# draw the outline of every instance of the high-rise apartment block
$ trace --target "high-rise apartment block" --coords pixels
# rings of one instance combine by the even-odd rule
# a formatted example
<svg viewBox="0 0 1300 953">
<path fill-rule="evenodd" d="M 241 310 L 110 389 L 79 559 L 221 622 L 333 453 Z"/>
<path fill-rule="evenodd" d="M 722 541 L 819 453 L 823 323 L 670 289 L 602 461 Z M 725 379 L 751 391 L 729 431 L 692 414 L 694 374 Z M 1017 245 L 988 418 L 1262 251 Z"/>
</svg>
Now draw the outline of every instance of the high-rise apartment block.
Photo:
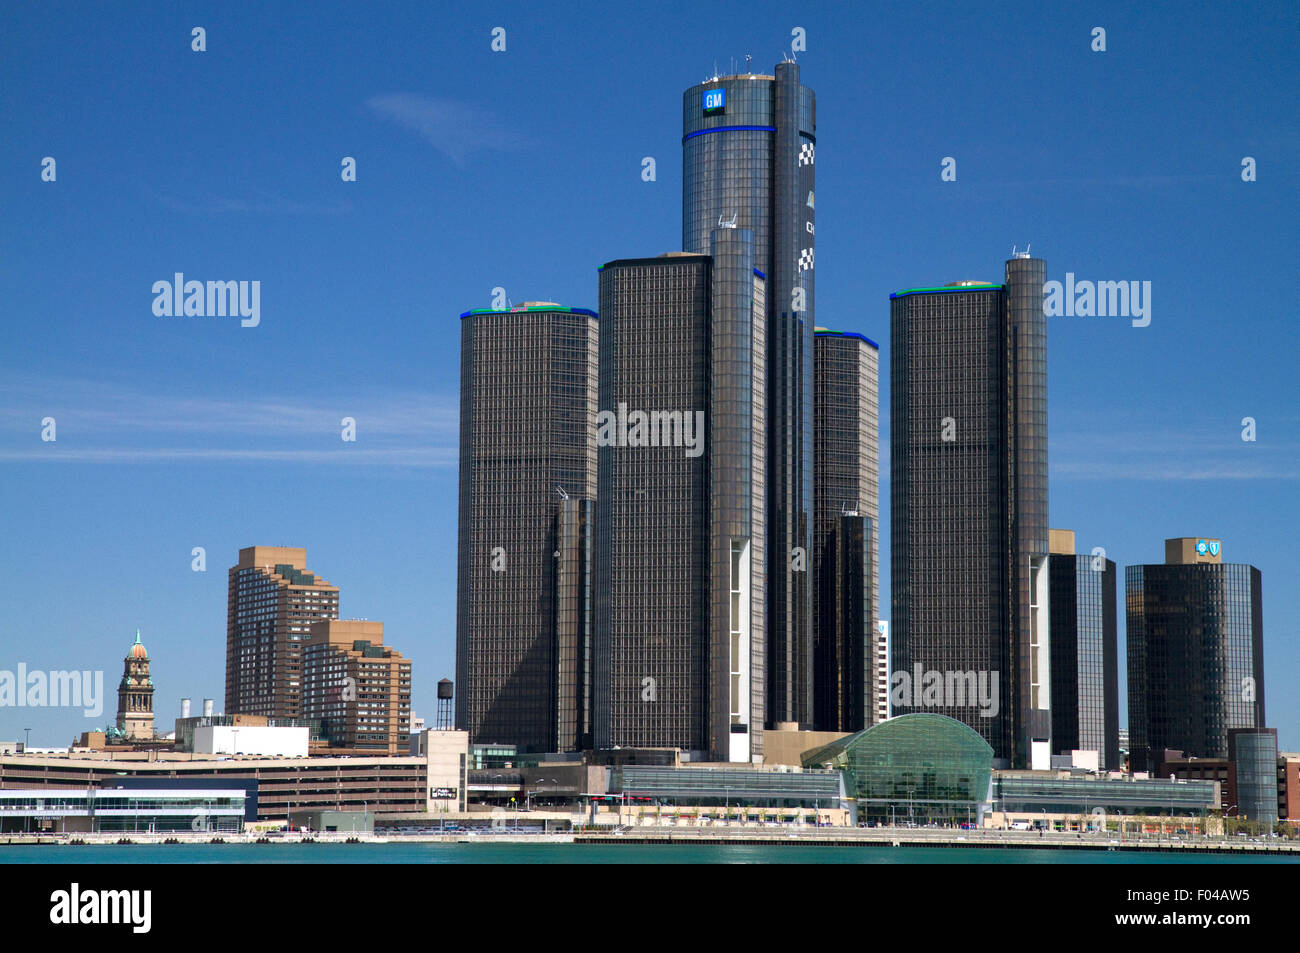
<svg viewBox="0 0 1300 953">
<path fill-rule="evenodd" d="M 461 315 L 461 411 L 457 610 L 456 725 L 469 732 L 472 743 L 512 744 L 526 751 L 573 750 L 591 730 L 578 702 L 590 697 L 590 617 L 590 505 L 596 491 L 596 368 L 598 341 L 596 313 L 545 302 L 526 302 L 507 311 L 469 311 Z"/>
<path fill-rule="evenodd" d="M 300 548 L 254 546 L 240 549 L 238 563 L 229 570 L 225 706 L 227 715 L 250 714 L 281 718 L 301 717 L 302 647 L 308 636 L 308 627 L 321 619 L 338 619 L 339 589 L 306 569 L 305 550 Z"/>
<path fill-rule="evenodd" d="M 408 748 L 411 716 L 411 663 L 397 651 L 383 644 L 383 622 L 364 620 L 324 620 L 313 624 L 303 650 L 303 716 L 320 722 L 321 737 L 333 747 L 381 752 L 391 755 L 405 754 Z"/>
<path fill-rule="evenodd" d="M 1075 534 L 1071 531 L 1054 529 L 1050 531 L 1050 636 L 1052 691 L 1052 737 L 1054 754 L 1067 755 L 1076 750 L 1097 751 L 1102 770 L 1120 770 L 1119 731 L 1116 566 L 1100 549 L 1089 555 L 1075 554 Z"/>
<path fill-rule="evenodd" d="M 1166 563 L 1126 566 L 1129 731 L 1131 739 L 1131 764 L 1134 770 L 1155 770 L 1166 750 L 1180 750 L 1189 758 L 1226 758 L 1229 754 L 1229 732 L 1233 729 L 1261 729 L 1265 727 L 1261 573 L 1252 565 L 1222 562 L 1222 541 L 1204 536 L 1166 539 Z"/>
<path fill-rule="evenodd" d="M 891 295 L 891 452 L 892 632 L 894 669 L 914 680 L 942 679 L 944 690 L 933 694 L 912 683 L 908 702 L 894 711 L 937 711 L 970 725 L 994 748 L 996 763 L 1014 767 L 1049 767 L 1051 746 L 1047 489 L 1046 322 L 1043 306 L 1044 261 L 1020 255 L 1006 262 L 1005 283 L 961 282 L 943 287 L 917 288 Z M 972 698 L 971 682 L 982 686 L 979 699 Z"/>
<path fill-rule="evenodd" d="M 814 478 L 816 510 L 812 556 L 814 596 L 815 728 L 821 731 L 858 731 L 881 720 L 874 703 L 876 624 L 879 617 L 878 590 L 878 468 L 878 398 L 879 362 L 878 345 L 862 335 L 818 329 L 815 333 Z"/>
</svg>

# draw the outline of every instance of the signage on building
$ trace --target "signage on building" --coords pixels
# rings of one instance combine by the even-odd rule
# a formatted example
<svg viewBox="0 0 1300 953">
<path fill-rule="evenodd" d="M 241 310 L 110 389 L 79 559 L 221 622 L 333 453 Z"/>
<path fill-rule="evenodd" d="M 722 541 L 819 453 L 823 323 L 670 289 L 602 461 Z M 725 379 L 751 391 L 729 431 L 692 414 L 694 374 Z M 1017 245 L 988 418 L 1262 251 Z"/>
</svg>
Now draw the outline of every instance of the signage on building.
<svg viewBox="0 0 1300 953">
<path fill-rule="evenodd" d="M 724 112 L 725 106 L 725 88 L 718 88 L 716 89 L 706 90 L 703 94 L 703 112 L 706 114 L 714 114 Z"/>
<path fill-rule="evenodd" d="M 1220 542 L 1216 540 L 1212 540 L 1198 539 L 1196 543 L 1196 550 L 1197 554 L 1203 556 L 1208 555 L 1216 557 L 1219 555 L 1220 546 Z"/>
<path fill-rule="evenodd" d="M 459 794 L 455 788 L 439 787 L 437 788 L 430 788 L 429 799 L 446 799 L 455 800 Z"/>
</svg>

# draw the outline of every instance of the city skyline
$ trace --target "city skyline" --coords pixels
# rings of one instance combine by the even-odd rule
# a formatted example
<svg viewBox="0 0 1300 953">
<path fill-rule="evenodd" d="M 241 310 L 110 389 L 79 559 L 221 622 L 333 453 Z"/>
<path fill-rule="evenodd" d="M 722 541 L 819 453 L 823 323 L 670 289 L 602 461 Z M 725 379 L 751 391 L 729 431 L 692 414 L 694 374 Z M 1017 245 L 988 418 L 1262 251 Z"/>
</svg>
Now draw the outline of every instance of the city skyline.
<svg viewBox="0 0 1300 953">
<path fill-rule="evenodd" d="M 221 573 L 241 546 L 285 543 L 308 549 L 311 568 L 341 587 L 340 612 L 384 618 L 416 672 L 413 710 L 431 715 L 436 680 L 454 671 L 456 430 L 455 314 L 505 288 L 509 299 L 596 303 L 595 266 L 619 254 L 657 254 L 674 246 L 679 208 L 679 94 L 734 51 L 770 65 L 796 25 L 776 7 L 743 28 L 711 13 L 693 21 L 699 34 L 644 43 L 633 19 L 614 13 L 606 46 L 578 21 L 510 13 L 510 47 L 493 62 L 488 23 L 465 16 L 446 55 L 477 81 L 432 79 L 420 43 L 403 41 L 375 88 L 352 88 L 352 68 L 305 80 L 271 59 L 276 83 L 311 94 L 295 103 L 256 103 L 257 13 L 234 30 L 211 18 L 207 60 L 187 49 L 189 24 L 168 16 L 144 29 L 164 55 L 159 103 L 182 143 L 236 136 L 247 148 L 218 162 L 150 134 L 146 151 L 130 143 L 143 127 L 106 128 L 107 109 L 72 116 L 61 104 L 110 105 L 86 81 L 34 66 L 94 56 L 92 32 L 122 43 L 125 28 L 90 10 L 63 34 L 12 52 L 14 80 L 0 95 L 14 128 L 2 169 L 14 220 L 44 223 L 34 238 L 17 240 L 0 288 L 15 317 L 0 332 L 0 458 L 10 546 L 0 573 L 25 654 L 0 668 L 97 668 L 114 676 L 124 639 L 138 627 L 150 649 L 161 725 L 186 697 L 222 697 Z M 1082 554 L 1101 546 L 1118 567 L 1158 562 L 1163 539 L 1204 531 L 1222 539 L 1229 559 L 1262 569 L 1270 717 L 1284 749 L 1300 748 L 1300 705 L 1281 690 L 1297 670 L 1298 586 L 1285 574 L 1296 507 L 1298 422 L 1284 361 L 1297 335 L 1276 292 L 1296 270 L 1287 252 L 1296 176 L 1282 167 L 1297 138 L 1273 74 L 1294 37 L 1205 6 L 1179 18 L 1135 11 L 1107 13 L 1111 50 L 1089 52 L 1086 21 L 1061 15 L 1021 26 L 1037 45 L 1068 62 L 1064 78 L 1036 80 L 1038 107 L 1012 102 L 1006 118 L 989 111 L 1016 72 L 949 90 L 937 57 L 912 65 L 864 32 L 848 37 L 813 15 L 799 20 L 810 38 L 798 62 L 834 133 L 821 153 L 823 253 L 818 323 L 878 340 L 888 367 L 888 293 L 990 275 L 989 265 L 1024 241 L 1050 262 L 1049 280 L 1152 280 L 1155 302 L 1149 327 L 1121 318 L 1049 317 L 1051 525 L 1074 527 Z M 576 80 L 557 76 L 546 122 L 507 99 L 512 69 L 547 70 L 537 37 L 573 28 L 608 70 L 599 93 L 627 99 L 629 120 L 599 110 Z M 180 271 L 200 279 L 261 280 L 261 320 L 156 317 L 150 286 Z M 56 746 L 97 725 L 75 710 L 0 708 L 0 736 Z M 941 17 L 966 53 L 1000 59 L 1017 41 L 989 36 L 1002 13 Z M 1137 130 L 1150 111 L 1211 88 L 1225 91 L 1171 130 Z M 335 49 L 344 33 L 336 14 L 295 35 L 285 60 Z M 184 92 L 194 70 L 233 93 L 234 111 Z M 901 76 L 895 98 L 859 99 L 862 73 Z M 474 106 L 465 143 L 444 135 L 451 98 Z M 599 125 L 604 131 L 562 162 L 546 147 Z M 384 62 L 393 33 L 385 44 L 359 37 L 350 65 Z M 900 8 L 887 14 L 894 35 L 924 35 L 926 21 Z M 1075 115 L 1074 82 L 1108 104 L 1103 115 Z M 916 140 L 892 155 L 886 130 L 909 120 Z M 887 494 L 889 418 L 881 412 L 881 494 Z M 888 513 L 882 513 L 881 588 L 889 587 Z M 298 114 L 302 143 L 266 130 Z M 1012 213 L 986 214 L 1026 187 L 1032 198 Z M 1240 181 L 1241 156 L 1259 156 L 1260 181 Z M 845 67 L 855 43 L 868 43 L 870 66 Z M 358 182 L 339 181 L 339 159 L 357 156 Z M 58 181 L 40 182 L 40 158 L 58 157 Z M 150 95 L 139 79 L 118 74 L 128 98 Z M 940 179 L 943 156 L 957 157 L 957 181 Z M 57 419 L 57 442 L 40 441 L 43 418 Z M 356 420 L 357 442 L 339 440 L 346 417 Z M 426 217 L 461 223 L 438 237 Z M 641 178 L 645 156 L 657 159 L 655 181 Z M 1107 133 L 1131 137 L 1121 159 Z M 1153 59 L 1172 79 L 1155 89 Z M 1123 95 L 1134 87 L 1146 96 L 1139 109 Z M 1237 52 L 1246 35 L 1260 59 Z M 206 573 L 190 569 L 203 547 Z"/>
</svg>

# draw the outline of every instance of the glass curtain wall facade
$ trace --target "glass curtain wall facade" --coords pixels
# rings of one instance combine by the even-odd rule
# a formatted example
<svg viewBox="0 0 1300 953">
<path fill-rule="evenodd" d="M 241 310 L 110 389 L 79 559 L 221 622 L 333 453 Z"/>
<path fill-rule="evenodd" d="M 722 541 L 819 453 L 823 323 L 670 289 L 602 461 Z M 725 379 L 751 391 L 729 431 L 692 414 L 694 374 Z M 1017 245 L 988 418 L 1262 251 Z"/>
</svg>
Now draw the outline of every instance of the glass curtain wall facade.
<svg viewBox="0 0 1300 953">
<path fill-rule="evenodd" d="M 1053 740 L 1054 754 L 1068 754 L 1074 749 L 1098 751 L 1102 770 L 1122 770 L 1119 752 L 1118 723 L 1116 565 L 1103 557 L 1055 553 L 1050 555 L 1051 656 Z"/>
<path fill-rule="evenodd" d="M 1164 749 L 1179 749 L 1190 758 L 1227 758 L 1229 729 L 1262 728 L 1265 724 L 1261 580 L 1260 570 L 1244 563 L 1137 564 L 1126 568 L 1129 723 L 1132 768 L 1136 770 L 1155 768 L 1153 762 Z"/>
<path fill-rule="evenodd" d="M 712 261 L 708 330 L 709 378 L 708 436 L 710 609 L 709 626 L 709 748 L 713 757 L 743 763 L 762 753 L 764 712 L 766 552 L 765 393 L 766 278 L 753 264 L 753 234 L 741 228 L 717 228 L 709 236 Z"/>
<path fill-rule="evenodd" d="M 812 579 L 811 572 L 813 497 L 813 405 L 815 96 L 800 83 L 797 64 L 778 63 L 774 75 L 745 74 L 714 78 L 687 90 L 683 99 L 683 248 L 688 252 L 708 254 L 713 230 L 726 225 L 752 234 L 752 266 L 767 277 L 766 401 L 767 405 L 767 511 L 766 682 L 768 723 L 793 722 L 811 728 L 813 713 Z"/>
<path fill-rule="evenodd" d="M 462 317 L 460 471 L 457 601 L 457 727 L 469 731 L 471 742 L 513 744 L 523 751 L 561 751 L 574 743 L 576 714 L 567 709 L 579 693 L 573 666 L 588 651 L 582 647 L 582 596 L 572 593 L 573 546 L 564 550 L 570 559 L 557 558 L 557 534 L 578 532 L 563 521 L 580 517 L 582 508 L 556 509 L 559 501 L 592 501 L 596 490 L 595 434 L 598 336 L 595 312 L 527 302 L 508 311 L 466 311 Z"/>
<path fill-rule="evenodd" d="M 600 270 L 599 409 L 617 414 L 614 433 L 600 439 L 595 518 L 595 744 L 602 749 L 616 746 L 675 747 L 700 752 L 709 746 L 709 451 L 707 426 L 703 454 L 689 457 L 683 447 L 634 444 L 629 419 L 633 412 L 679 411 L 684 421 L 709 408 L 709 321 L 712 261 L 706 255 L 672 255 L 659 258 L 611 261 Z"/>
<path fill-rule="evenodd" d="M 1050 766 L 1050 606 L 1048 499 L 1047 331 L 1043 292 L 1046 276 L 1046 261 L 1021 254 L 1005 262 L 1005 295 L 1007 318 L 1006 361 L 1010 417 L 1006 429 L 1010 455 L 1008 477 L 1010 495 L 1013 595 L 1013 631 L 1009 640 L 1013 666 L 1013 695 L 1005 700 L 1012 708 L 1012 764 L 1046 768 Z"/>
<path fill-rule="evenodd" d="M 857 731 L 875 722 L 872 683 L 874 636 L 879 615 L 878 594 L 878 345 L 861 335 L 817 329 L 815 336 L 815 485 L 816 513 L 813 556 L 814 588 L 815 729 L 826 731 Z"/>
<path fill-rule="evenodd" d="M 955 720 L 932 713 L 901 715 L 800 756 L 804 768 L 829 767 L 843 771 L 847 796 L 857 799 L 859 824 L 955 819 L 978 822 L 981 808 L 988 802 L 992 776 L 993 752 L 987 742 L 971 728 Z"/>
<path fill-rule="evenodd" d="M 921 706 L 919 685 L 893 709 L 899 714 L 922 707 L 958 719 L 978 731 L 994 749 L 1000 766 L 1047 767 L 1050 762 L 1050 685 L 1046 446 L 1046 344 L 1042 292 L 1046 266 L 1042 260 L 1020 257 L 1007 261 L 1005 286 L 973 281 L 891 294 L 891 431 L 892 655 L 895 672 L 973 672 L 997 678 L 999 703 L 995 712 L 951 697 Z"/>
<path fill-rule="evenodd" d="M 675 747 L 708 753 L 712 759 L 747 762 L 761 753 L 764 704 L 764 495 L 765 473 L 764 352 L 766 279 L 752 265 L 753 234 L 743 229 L 719 228 L 710 235 L 710 256 L 683 254 L 610 262 L 601 269 L 602 339 L 600 361 L 600 407 L 611 414 L 611 439 L 600 438 L 595 543 L 595 741 L 597 746 Z M 695 431 L 693 448 L 667 438 L 676 421 Z M 649 444 L 632 439 L 638 413 L 646 416 Z M 624 441 L 623 420 L 632 422 Z"/>
<path fill-rule="evenodd" d="M 569 498 L 556 501 L 554 527 L 555 589 L 553 630 L 556 634 L 557 689 L 555 717 L 558 725 L 558 751 L 586 750 L 592 747 L 592 691 L 593 561 L 594 500 Z"/>
<path fill-rule="evenodd" d="M 1229 734 L 1229 759 L 1235 772 L 1236 816 L 1255 821 L 1275 824 L 1279 819 L 1278 776 L 1278 754 L 1276 729 L 1230 729 Z"/>
</svg>

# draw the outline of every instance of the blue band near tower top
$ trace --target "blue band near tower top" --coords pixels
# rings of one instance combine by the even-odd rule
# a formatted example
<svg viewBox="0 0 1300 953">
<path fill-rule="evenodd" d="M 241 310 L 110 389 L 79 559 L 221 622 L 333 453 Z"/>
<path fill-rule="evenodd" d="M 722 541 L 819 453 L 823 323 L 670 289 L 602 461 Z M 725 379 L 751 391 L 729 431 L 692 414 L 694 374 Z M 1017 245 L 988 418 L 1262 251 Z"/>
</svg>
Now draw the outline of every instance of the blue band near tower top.
<svg viewBox="0 0 1300 953">
<path fill-rule="evenodd" d="M 818 336 L 829 336 L 844 337 L 856 339 L 863 341 L 878 351 L 880 346 L 874 341 L 861 333 L 837 331 L 826 329 L 816 329 L 814 333 Z"/>
<path fill-rule="evenodd" d="M 562 313 L 583 315 L 598 319 L 598 312 L 589 309 L 558 306 L 533 306 L 531 307 L 515 307 L 503 309 L 473 309 L 459 314 L 462 320 L 472 315 L 502 315 L 526 313 Z"/>
<path fill-rule="evenodd" d="M 729 131 L 743 131 L 776 132 L 775 126 L 746 125 L 739 125 L 737 126 L 720 126 L 696 131 L 683 136 L 682 142 L 694 137 L 710 133 Z"/>
</svg>

